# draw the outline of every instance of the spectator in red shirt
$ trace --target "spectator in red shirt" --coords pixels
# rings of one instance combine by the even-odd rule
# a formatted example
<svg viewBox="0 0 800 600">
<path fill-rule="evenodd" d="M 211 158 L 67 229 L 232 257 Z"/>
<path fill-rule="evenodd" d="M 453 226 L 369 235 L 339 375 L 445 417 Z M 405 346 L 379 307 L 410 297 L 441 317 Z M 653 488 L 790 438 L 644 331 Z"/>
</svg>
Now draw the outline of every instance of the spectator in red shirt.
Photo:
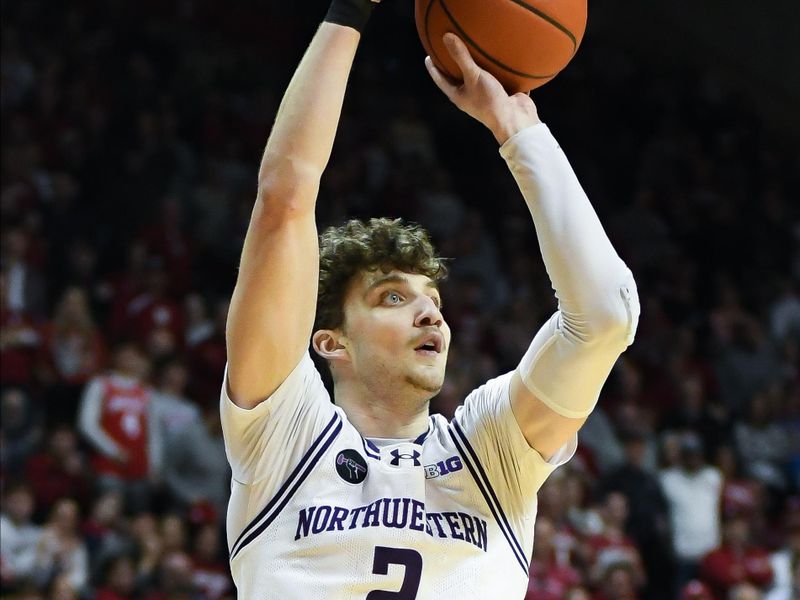
<svg viewBox="0 0 800 600">
<path fill-rule="evenodd" d="M 726 596 L 737 584 L 750 583 L 764 590 L 772 583 L 773 575 L 768 553 L 762 548 L 755 546 L 751 541 L 750 523 L 744 515 L 738 514 L 728 518 L 724 525 L 723 544 L 705 556 L 701 564 L 702 579 L 707 582 L 711 588 L 716 600 L 725 600 Z"/>
<path fill-rule="evenodd" d="M 69 497 L 76 499 L 81 506 L 85 508 L 90 489 L 84 457 L 78 448 L 77 437 L 73 429 L 65 423 L 55 427 L 48 437 L 46 448 L 34 454 L 28 459 L 25 471 L 27 480 L 33 491 L 38 509 L 43 514 L 49 514 L 52 508 L 60 498 Z"/>
<path fill-rule="evenodd" d="M 92 462 L 97 475 L 97 486 L 101 491 L 116 490 L 124 493 L 128 509 L 136 511 L 146 508 L 150 499 L 150 483 L 158 478 L 162 453 L 159 436 L 155 434 L 153 407 L 150 390 L 145 383 L 150 363 L 133 343 L 121 343 L 116 349 L 114 355 L 114 369 L 111 373 L 94 378 L 87 386 L 81 400 L 79 419 L 80 431 L 96 450 Z"/>
</svg>

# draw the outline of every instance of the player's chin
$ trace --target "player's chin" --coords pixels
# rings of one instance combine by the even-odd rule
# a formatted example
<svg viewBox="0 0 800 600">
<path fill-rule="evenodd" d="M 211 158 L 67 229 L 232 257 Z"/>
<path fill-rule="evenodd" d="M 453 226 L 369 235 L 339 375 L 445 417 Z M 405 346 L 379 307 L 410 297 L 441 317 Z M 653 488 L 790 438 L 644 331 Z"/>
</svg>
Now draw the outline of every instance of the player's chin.
<svg viewBox="0 0 800 600">
<path fill-rule="evenodd" d="M 429 366 L 425 365 L 420 368 L 415 369 L 415 372 L 408 378 L 414 385 L 414 386 L 432 394 L 438 394 L 444 383 L 445 375 L 443 367 L 437 368 L 433 366 Z"/>
</svg>

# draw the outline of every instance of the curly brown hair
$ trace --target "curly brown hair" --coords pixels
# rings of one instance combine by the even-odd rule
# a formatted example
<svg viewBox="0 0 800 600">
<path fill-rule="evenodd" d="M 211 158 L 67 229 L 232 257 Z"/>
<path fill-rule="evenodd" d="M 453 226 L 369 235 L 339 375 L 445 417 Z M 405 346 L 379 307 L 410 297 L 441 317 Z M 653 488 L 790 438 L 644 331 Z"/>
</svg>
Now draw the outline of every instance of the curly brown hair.
<svg viewBox="0 0 800 600">
<path fill-rule="evenodd" d="M 373 218 L 366 222 L 359 220 L 351 220 L 338 227 L 328 227 L 320 237 L 320 271 L 316 318 L 314 330 L 340 328 L 344 322 L 344 298 L 348 287 L 354 276 L 361 272 L 380 269 L 386 273 L 394 269 L 409 273 L 426 275 L 437 283 L 445 279 L 448 273 L 444 258 L 437 256 L 426 229 L 412 223 L 404 223 L 402 219 Z"/>
</svg>

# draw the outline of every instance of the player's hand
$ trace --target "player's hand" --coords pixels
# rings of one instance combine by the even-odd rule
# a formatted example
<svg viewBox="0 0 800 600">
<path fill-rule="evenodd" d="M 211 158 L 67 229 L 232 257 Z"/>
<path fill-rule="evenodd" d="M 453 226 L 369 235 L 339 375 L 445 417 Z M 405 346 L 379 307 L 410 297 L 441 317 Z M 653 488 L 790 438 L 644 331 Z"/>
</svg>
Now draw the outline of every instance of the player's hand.
<svg viewBox="0 0 800 600">
<path fill-rule="evenodd" d="M 425 60 L 426 68 L 436 84 L 455 105 L 490 129 L 500 144 L 520 130 L 532 125 L 540 123 L 536 107 L 529 95 L 520 92 L 509 96 L 499 81 L 491 74 L 476 64 L 462 40 L 452 33 L 445 33 L 443 40 L 449 53 L 460 69 L 462 77 L 461 81 L 450 78 L 437 68 L 429 56 Z"/>
</svg>

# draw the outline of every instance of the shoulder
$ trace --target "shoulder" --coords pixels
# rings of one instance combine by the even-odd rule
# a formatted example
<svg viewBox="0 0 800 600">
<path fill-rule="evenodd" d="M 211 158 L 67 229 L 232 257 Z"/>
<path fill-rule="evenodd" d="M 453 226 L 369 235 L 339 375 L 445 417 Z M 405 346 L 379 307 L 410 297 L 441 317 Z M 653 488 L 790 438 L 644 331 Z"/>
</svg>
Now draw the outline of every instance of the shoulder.
<svg viewBox="0 0 800 600">
<path fill-rule="evenodd" d="M 456 409 L 454 421 L 464 416 L 464 413 L 472 411 L 496 413 L 499 406 L 506 404 L 510 404 L 510 388 L 513 371 L 511 371 L 487 381 L 483 384 L 469 393 L 462 404 Z"/>
</svg>

